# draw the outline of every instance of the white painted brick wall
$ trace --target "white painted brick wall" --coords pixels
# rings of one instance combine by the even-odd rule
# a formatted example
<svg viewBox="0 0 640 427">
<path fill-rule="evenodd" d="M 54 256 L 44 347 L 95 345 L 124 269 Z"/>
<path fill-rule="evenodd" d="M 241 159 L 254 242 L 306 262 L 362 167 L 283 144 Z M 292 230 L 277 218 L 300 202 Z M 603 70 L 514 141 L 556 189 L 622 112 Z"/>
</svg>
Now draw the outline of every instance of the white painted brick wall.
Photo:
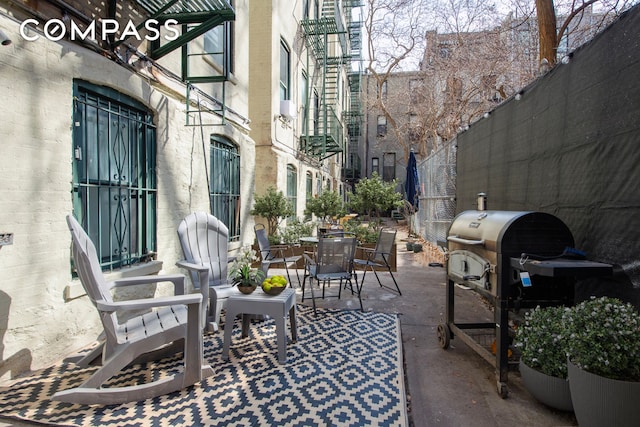
<svg viewBox="0 0 640 427">
<path fill-rule="evenodd" d="M 80 290 L 79 284 L 70 277 L 70 236 L 64 217 L 72 211 L 71 187 L 72 175 L 72 84 L 75 77 L 108 86 L 137 99 L 156 111 L 157 130 L 158 226 L 158 259 L 163 262 L 163 273 L 178 273 L 175 263 L 181 256 L 176 230 L 179 220 L 191 211 L 209 209 L 202 141 L 199 128 L 185 127 L 184 101 L 167 96 L 168 92 L 149 85 L 147 81 L 97 54 L 66 42 L 55 43 L 44 40 L 29 43 L 18 35 L 18 23 L 0 16 L 0 27 L 14 41 L 10 46 L 0 46 L 0 68 L 3 77 L 0 81 L 0 162 L 0 233 L 14 233 L 14 243 L 0 248 L 0 384 L 25 371 L 45 367 L 93 341 L 102 329 L 96 311 Z M 245 232 L 243 244 L 251 244 L 253 221 L 248 214 L 253 198 L 255 162 L 255 144 L 242 129 L 227 124 L 223 127 L 205 128 L 205 146 L 208 151 L 208 135 L 213 132 L 221 133 L 239 145 L 242 158 L 242 222 Z M 247 111 L 247 107 L 234 105 L 236 111 Z M 246 102 L 247 95 L 233 97 Z M 74 297 L 65 300 L 65 294 Z"/>
</svg>

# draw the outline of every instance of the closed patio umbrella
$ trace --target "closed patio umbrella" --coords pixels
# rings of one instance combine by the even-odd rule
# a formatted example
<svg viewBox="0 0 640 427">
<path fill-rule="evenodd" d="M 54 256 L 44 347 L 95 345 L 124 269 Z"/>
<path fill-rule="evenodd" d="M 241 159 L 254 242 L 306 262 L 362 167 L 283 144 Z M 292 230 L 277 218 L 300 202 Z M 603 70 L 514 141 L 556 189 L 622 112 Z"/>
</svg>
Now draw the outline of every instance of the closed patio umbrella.
<svg viewBox="0 0 640 427">
<path fill-rule="evenodd" d="M 419 208 L 420 184 L 417 169 L 417 164 L 415 154 L 413 148 L 409 155 L 408 164 L 406 170 L 406 174 L 405 189 L 406 199 L 413 207 L 414 212 L 418 212 Z"/>
</svg>

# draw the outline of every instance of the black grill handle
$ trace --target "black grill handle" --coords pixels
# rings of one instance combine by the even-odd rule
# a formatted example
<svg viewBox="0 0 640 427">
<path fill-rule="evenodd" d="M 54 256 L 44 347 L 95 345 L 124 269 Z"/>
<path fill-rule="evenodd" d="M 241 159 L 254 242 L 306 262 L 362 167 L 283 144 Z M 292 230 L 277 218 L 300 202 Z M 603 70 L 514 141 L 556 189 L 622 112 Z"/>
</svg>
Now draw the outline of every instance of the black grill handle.
<svg viewBox="0 0 640 427">
<path fill-rule="evenodd" d="M 462 277 L 464 281 L 473 280 L 479 280 L 483 277 L 482 276 L 474 275 L 466 275 Z"/>
</svg>

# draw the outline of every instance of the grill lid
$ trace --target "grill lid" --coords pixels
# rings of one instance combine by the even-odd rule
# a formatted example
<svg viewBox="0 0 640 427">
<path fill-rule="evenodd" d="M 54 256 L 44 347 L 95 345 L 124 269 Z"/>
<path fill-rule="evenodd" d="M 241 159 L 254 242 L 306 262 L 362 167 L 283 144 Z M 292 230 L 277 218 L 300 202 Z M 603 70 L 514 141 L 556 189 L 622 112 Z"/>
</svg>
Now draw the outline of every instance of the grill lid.
<svg viewBox="0 0 640 427">
<path fill-rule="evenodd" d="M 568 246 L 573 246 L 574 242 L 572 234 L 566 225 L 559 219 L 553 215 L 541 212 L 517 211 L 485 211 L 471 210 L 462 212 L 454 218 L 448 233 L 449 249 L 453 246 L 470 248 L 475 246 L 501 253 L 516 253 L 527 252 L 542 255 L 554 255 L 560 253 Z"/>
</svg>

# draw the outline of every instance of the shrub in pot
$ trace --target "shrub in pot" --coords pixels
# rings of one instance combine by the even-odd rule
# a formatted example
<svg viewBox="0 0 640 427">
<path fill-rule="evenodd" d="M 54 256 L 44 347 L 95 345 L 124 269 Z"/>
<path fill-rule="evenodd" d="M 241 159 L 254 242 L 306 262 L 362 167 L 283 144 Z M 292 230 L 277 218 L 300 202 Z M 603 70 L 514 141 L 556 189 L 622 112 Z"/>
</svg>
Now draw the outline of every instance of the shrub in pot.
<svg viewBox="0 0 640 427">
<path fill-rule="evenodd" d="M 307 199 L 304 211 L 305 215 L 315 215 L 322 224 L 327 224 L 331 222 L 333 217 L 338 217 L 344 214 L 345 210 L 344 211 L 342 198 L 339 193 L 327 190 L 317 195 L 317 194 L 312 198 Z"/>
<path fill-rule="evenodd" d="M 536 399 L 547 405 L 557 409 L 568 411 L 572 411 L 572 404 L 567 375 L 567 325 L 570 309 L 562 306 L 542 308 L 538 307 L 526 313 L 524 323 L 517 329 L 515 345 L 521 352 L 520 372 L 525 386 Z"/>
<path fill-rule="evenodd" d="M 567 347 L 568 355 L 569 380 L 573 405 L 578 422 L 581 427 L 608 425 L 623 426 L 637 426 L 640 419 L 640 315 L 632 305 L 612 297 L 592 298 L 577 305 L 571 310 L 568 325 Z"/>
<path fill-rule="evenodd" d="M 251 215 L 259 216 L 266 219 L 268 232 L 269 237 L 276 236 L 278 229 L 278 225 L 282 220 L 295 214 L 292 206 L 282 191 L 277 191 L 273 186 L 269 186 L 266 193 L 261 196 L 255 196 L 254 207 L 250 212 Z M 274 239 L 274 243 L 279 242 L 279 237 Z"/>
</svg>

